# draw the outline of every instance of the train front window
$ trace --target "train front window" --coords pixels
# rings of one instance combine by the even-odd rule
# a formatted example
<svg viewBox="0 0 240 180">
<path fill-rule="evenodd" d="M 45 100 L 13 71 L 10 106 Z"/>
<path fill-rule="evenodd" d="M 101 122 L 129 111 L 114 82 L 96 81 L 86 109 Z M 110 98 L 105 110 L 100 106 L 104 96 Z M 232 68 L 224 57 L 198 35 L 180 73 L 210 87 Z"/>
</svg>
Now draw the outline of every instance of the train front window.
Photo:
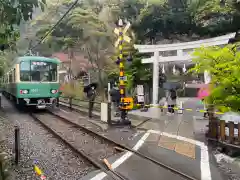
<svg viewBox="0 0 240 180">
<path fill-rule="evenodd" d="M 52 63 L 48 62 L 30 61 L 32 62 L 22 62 L 20 68 L 21 69 L 20 78 L 21 81 L 29 81 L 46 82 L 52 82 L 57 81 L 57 64 Z"/>
<path fill-rule="evenodd" d="M 20 81 L 31 81 L 30 74 L 30 62 L 21 62 L 20 67 Z"/>
</svg>

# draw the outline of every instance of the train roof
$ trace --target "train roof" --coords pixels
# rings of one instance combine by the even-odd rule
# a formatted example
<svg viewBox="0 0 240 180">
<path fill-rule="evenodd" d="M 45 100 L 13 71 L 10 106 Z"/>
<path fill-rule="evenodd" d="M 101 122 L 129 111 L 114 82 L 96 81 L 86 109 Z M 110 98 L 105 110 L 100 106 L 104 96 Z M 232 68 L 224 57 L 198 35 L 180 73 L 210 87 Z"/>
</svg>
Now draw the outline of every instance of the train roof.
<svg viewBox="0 0 240 180">
<path fill-rule="evenodd" d="M 50 58 L 38 56 L 24 56 L 16 58 L 15 62 L 13 63 L 19 63 L 23 61 L 39 61 L 50 62 L 54 63 L 59 64 L 62 62 L 56 58 Z"/>
</svg>

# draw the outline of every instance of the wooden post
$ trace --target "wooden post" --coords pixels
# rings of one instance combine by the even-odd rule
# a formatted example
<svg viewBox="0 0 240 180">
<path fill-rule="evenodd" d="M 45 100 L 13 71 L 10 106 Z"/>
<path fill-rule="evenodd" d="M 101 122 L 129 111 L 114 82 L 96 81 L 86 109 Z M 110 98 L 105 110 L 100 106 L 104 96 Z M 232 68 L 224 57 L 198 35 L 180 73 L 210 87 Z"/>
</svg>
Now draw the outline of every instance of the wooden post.
<svg viewBox="0 0 240 180">
<path fill-rule="evenodd" d="M 220 122 L 220 135 L 221 141 L 225 141 L 225 122 L 226 121 L 222 120 Z"/>
<path fill-rule="evenodd" d="M 238 140 L 240 143 L 240 123 L 238 123 Z"/>
<path fill-rule="evenodd" d="M 229 132 L 229 139 L 230 143 L 233 143 L 234 139 L 234 122 L 228 122 Z"/>
<path fill-rule="evenodd" d="M 58 96 L 57 101 L 56 107 L 59 107 L 59 98 Z"/>
<path fill-rule="evenodd" d="M 15 164 L 18 165 L 20 158 L 20 130 L 18 126 L 15 126 Z"/>
<path fill-rule="evenodd" d="M 69 107 L 72 111 L 72 97 L 70 97 L 69 100 Z"/>
</svg>

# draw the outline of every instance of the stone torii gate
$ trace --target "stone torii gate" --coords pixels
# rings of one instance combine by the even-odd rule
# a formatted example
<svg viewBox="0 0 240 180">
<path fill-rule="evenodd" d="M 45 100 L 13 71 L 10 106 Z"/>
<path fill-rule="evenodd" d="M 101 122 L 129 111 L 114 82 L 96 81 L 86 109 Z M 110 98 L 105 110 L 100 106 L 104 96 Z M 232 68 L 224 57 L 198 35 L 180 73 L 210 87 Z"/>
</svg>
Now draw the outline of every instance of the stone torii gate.
<svg viewBox="0 0 240 180">
<path fill-rule="evenodd" d="M 155 105 L 158 104 L 159 76 L 159 63 L 172 62 L 174 62 L 191 61 L 192 57 L 189 53 L 184 53 L 184 50 L 194 49 L 203 46 L 207 47 L 211 46 L 215 46 L 228 44 L 229 40 L 230 39 L 235 37 L 236 33 L 231 33 L 229 34 L 213 38 L 206 39 L 202 40 L 188 42 L 171 44 L 151 45 L 134 45 L 135 50 L 136 48 L 141 53 L 155 53 L 153 54 L 155 55 L 150 58 L 144 59 L 142 59 L 142 63 L 152 63 L 153 65 L 153 87 L 152 100 L 154 101 L 151 103 Z M 177 51 L 177 55 L 175 56 L 170 56 L 164 57 L 159 54 L 162 52 L 166 52 L 169 51 Z"/>
</svg>

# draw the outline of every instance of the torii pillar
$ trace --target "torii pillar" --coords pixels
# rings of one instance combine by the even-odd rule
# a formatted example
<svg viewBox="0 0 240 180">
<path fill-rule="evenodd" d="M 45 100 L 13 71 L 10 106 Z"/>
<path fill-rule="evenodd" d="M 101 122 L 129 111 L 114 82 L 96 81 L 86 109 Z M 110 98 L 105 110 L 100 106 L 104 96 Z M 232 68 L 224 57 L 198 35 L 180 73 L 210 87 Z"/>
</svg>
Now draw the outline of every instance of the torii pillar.
<svg viewBox="0 0 240 180">
<path fill-rule="evenodd" d="M 171 44 L 153 45 L 134 45 L 134 48 L 139 50 L 138 51 L 141 53 L 154 53 L 154 56 L 150 58 L 142 60 L 142 63 L 152 63 L 153 65 L 153 85 L 152 104 L 157 106 L 158 102 L 158 98 L 159 78 L 159 63 L 170 62 L 184 61 L 188 61 L 192 58 L 189 54 L 185 55 L 184 56 L 183 50 L 188 49 L 193 49 L 198 48 L 202 46 L 208 47 L 211 46 L 215 46 L 228 44 L 229 40 L 230 39 L 235 37 L 236 33 L 231 33 L 229 34 L 213 38 L 195 41 L 180 43 Z M 177 56 L 171 56 L 165 57 L 159 56 L 160 52 L 171 51 L 175 51 L 173 50 L 177 51 Z"/>
</svg>

